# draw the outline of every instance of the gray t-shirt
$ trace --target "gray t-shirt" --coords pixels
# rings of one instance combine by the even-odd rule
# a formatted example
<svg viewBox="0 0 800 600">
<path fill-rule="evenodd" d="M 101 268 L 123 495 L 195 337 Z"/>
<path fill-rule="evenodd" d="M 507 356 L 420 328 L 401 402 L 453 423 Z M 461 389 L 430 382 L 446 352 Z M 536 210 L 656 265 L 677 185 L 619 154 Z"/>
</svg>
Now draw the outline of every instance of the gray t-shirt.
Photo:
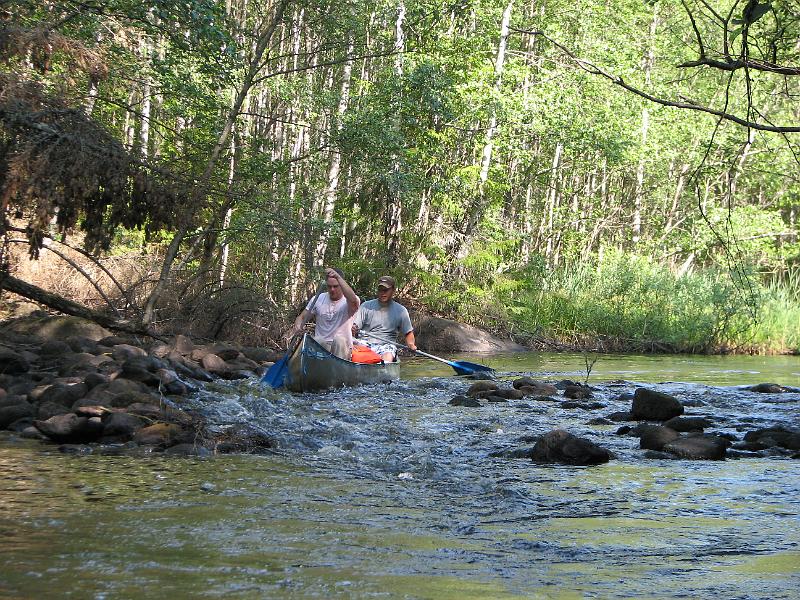
<svg viewBox="0 0 800 600">
<path fill-rule="evenodd" d="M 395 341 L 398 331 L 404 335 L 413 330 L 408 312 L 405 307 L 393 300 L 383 307 L 377 298 L 362 303 L 354 318 L 354 323 L 360 330 L 380 336 L 391 342 Z"/>
</svg>

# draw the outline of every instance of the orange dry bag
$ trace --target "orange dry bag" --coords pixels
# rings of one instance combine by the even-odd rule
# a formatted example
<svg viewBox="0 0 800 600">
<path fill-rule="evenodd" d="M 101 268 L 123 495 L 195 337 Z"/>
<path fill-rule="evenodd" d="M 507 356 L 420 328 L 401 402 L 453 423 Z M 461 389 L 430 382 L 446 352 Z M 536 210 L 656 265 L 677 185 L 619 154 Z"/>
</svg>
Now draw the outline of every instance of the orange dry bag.
<svg viewBox="0 0 800 600">
<path fill-rule="evenodd" d="M 381 356 L 368 347 L 360 344 L 354 344 L 352 354 L 351 361 L 358 363 L 374 364 L 382 362 Z"/>
</svg>

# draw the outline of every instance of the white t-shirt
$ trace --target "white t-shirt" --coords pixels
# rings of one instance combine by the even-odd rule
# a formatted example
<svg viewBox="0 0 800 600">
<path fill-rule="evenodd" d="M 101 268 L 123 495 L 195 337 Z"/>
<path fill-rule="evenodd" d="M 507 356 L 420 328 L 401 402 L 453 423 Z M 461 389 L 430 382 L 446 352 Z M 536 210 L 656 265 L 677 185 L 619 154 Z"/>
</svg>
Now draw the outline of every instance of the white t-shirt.
<svg viewBox="0 0 800 600">
<path fill-rule="evenodd" d="M 311 307 L 312 299 L 306 307 L 316 317 L 315 339 L 327 342 L 331 342 L 335 336 L 341 335 L 345 337 L 348 345 L 352 347 L 352 324 L 355 313 L 351 314 L 347 299 L 343 296 L 337 301 L 331 301 L 328 292 L 323 292 L 319 296 L 312 311 Z"/>
</svg>

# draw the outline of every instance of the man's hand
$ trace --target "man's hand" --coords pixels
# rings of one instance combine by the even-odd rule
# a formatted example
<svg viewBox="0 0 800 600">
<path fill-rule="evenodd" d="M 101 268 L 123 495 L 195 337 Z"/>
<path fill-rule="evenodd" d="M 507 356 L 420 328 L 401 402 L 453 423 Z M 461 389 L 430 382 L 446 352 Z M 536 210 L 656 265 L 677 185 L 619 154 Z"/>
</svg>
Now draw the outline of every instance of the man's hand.
<svg viewBox="0 0 800 600">
<path fill-rule="evenodd" d="M 332 268 L 327 266 L 326 271 L 326 279 L 329 278 L 333 278 L 337 280 L 338 282 L 341 278 L 340 275 Z"/>
<path fill-rule="evenodd" d="M 416 344 L 412 342 L 413 343 L 407 344 L 407 346 L 410 350 L 415 351 L 417 350 L 417 348 Z"/>
<path fill-rule="evenodd" d="M 353 337 L 357 337 L 359 333 L 360 330 L 358 326 L 354 323 L 353 323 L 351 327 L 351 332 Z"/>
</svg>

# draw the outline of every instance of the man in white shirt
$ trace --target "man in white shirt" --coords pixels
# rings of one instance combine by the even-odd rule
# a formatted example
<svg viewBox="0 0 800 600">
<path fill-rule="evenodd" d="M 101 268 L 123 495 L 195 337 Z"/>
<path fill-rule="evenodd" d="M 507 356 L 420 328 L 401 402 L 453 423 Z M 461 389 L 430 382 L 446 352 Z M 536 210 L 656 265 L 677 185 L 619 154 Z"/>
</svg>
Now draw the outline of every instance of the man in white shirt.
<svg viewBox="0 0 800 600">
<path fill-rule="evenodd" d="M 326 276 L 327 292 L 321 293 L 312 308 L 313 299 L 296 319 L 288 335 L 292 336 L 301 332 L 306 322 L 313 318 L 316 322 L 314 339 L 333 354 L 349 361 L 352 351 L 352 329 L 353 319 L 360 306 L 360 300 L 346 281 L 341 271 L 337 269 L 326 268 Z"/>
<path fill-rule="evenodd" d="M 397 349 L 394 343 L 398 333 L 402 334 L 409 349 L 416 350 L 415 337 L 407 309 L 393 299 L 396 287 L 394 278 L 387 276 L 381 276 L 378 281 L 378 298 L 362 303 L 354 320 L 354 328 L 358 331 L 361 338 L 358 343 L 366 345 L 382 357 L 384 362 L 394 362 L 396 355 Z"/>
</svg>

